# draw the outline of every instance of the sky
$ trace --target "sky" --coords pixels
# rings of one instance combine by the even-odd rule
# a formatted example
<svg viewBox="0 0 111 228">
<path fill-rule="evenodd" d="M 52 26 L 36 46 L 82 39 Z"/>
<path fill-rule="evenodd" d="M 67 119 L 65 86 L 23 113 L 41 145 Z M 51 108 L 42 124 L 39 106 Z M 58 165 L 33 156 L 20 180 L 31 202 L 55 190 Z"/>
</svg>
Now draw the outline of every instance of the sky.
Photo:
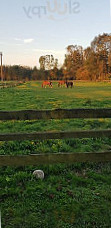
<svg viewBox="0 0 111 228">
<path fill-rule="evenodd" d="M 69 45 L 82 45 L 84 49 L 89 46 L 94 37 L 100 34 L 107 33 L 111 33 L 110 0 L 99 0 L 95 1 L 89 0 L 9 0 L 1 0 L 0 5 L 0 52 L 3 52 L 3 63 L 6 65 L 21 65 L 33 67 L 36 66 L 39 68 L 39 59 L 41 55 L 51 54 L 59 60 L 59 65 L 63 65 L 64 58 L 66 51 L 66 47 Z"/>
</svg>

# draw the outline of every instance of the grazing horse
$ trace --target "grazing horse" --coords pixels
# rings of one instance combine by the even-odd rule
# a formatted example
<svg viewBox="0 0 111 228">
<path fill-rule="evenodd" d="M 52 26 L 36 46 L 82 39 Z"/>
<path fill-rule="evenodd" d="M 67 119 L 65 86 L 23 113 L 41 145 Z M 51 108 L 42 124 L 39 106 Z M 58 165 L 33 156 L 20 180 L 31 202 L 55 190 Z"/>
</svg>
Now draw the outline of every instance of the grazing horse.
<svg viewBox="0 0 111 228">
<path fill-rule="evenodd" d="M 59 81 L 58 83 L 58 87 L 62 87 L 65 83 L 65 81 Z"/>
<path fill-rule="evenodd" d="M 46 88 L 46 86 L 48 86 L 52 88 L 52 82 L 50 81 L 44 81 L 42 84 L 42 88 Z"/>
<path fill-rule="evenodd" d="M 68 87 L 73 88 L 73 82 L 72 81 L 70 82 L 71 81 L 66 81 L 66 87 L 68 88 L 70 88 Z"/>
</svg>

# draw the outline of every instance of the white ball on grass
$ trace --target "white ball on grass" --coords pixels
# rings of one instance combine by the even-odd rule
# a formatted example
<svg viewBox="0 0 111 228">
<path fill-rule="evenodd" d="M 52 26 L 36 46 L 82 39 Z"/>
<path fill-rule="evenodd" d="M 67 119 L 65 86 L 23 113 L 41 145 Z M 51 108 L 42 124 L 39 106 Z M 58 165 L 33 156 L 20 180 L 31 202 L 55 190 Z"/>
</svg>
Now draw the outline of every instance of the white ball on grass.
<svg viewBox="0 0 111 228">
<path fill-rule="evenodd" d="M 33 173 L 34 176 L 38 179 L 44 179 L 44 172 L 41 170 L 35 170 Z"/>
</svg>

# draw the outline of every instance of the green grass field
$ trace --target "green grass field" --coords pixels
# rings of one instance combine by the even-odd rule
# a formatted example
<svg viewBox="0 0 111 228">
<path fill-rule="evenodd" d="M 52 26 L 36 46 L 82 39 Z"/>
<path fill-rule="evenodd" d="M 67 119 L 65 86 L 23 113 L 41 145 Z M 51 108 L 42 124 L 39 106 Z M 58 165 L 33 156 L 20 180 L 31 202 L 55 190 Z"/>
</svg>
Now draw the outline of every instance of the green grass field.
<svg viewBox="0 0 111 228">
<path fill-rule="evenodd" d="M 87 228 L 111 228 L 111 163 L 101 163 L 97 164 L 87 163 L 77 163 L 72 165 L 52 165 L 20 167 L 6 167 L 0 168 L 0 203 L 2 218 L 2 227 L 5 228 Z M 52 89 L 49 88 L 43 89 L 40 82 L 28 82 L 17 87 L 1 89 L 0 92 L 0 110 L 13 110 L 40 109 L 77 108 L 111 108 L 111 83 L 96 83 L 76 82 L 73 89 L 62 88 L 58 88 L 56 81 Z M 76 139 L 58 140 L 7 142 L 0 142 L 0 154 L 19 154 L 69 152 L 110 151 L 111 149 L 111 138 L 100 139 Z M 25 121 L 8 121 L 0 122 L 0 132 L 27 132 L 63 130 L 61 131 L 79 129 L 83 130 L 92 129 L 106 129 L 111 128 L 111 119 L 93 119 L 76 119 L 74 120 Z M 45 178 L 43 181 L 35 179 L 32 174 L 35 169 L 42 169 L 45 173 Z"/>
</svg>

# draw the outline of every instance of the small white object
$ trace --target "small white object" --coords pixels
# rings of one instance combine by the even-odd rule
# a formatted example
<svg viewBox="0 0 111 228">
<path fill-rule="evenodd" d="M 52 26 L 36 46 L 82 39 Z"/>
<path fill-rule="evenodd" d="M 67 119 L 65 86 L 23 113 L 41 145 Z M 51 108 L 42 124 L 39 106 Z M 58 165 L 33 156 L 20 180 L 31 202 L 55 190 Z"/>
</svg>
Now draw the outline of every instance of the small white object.
<svg viewBox="0 0 111 228">
<path fill-rule="evenodd" d="M 34 176 L 38 179 L 44 179 L 44 172 L 41 170 L 35 170 L 33 173 Z"/>
</svg>

